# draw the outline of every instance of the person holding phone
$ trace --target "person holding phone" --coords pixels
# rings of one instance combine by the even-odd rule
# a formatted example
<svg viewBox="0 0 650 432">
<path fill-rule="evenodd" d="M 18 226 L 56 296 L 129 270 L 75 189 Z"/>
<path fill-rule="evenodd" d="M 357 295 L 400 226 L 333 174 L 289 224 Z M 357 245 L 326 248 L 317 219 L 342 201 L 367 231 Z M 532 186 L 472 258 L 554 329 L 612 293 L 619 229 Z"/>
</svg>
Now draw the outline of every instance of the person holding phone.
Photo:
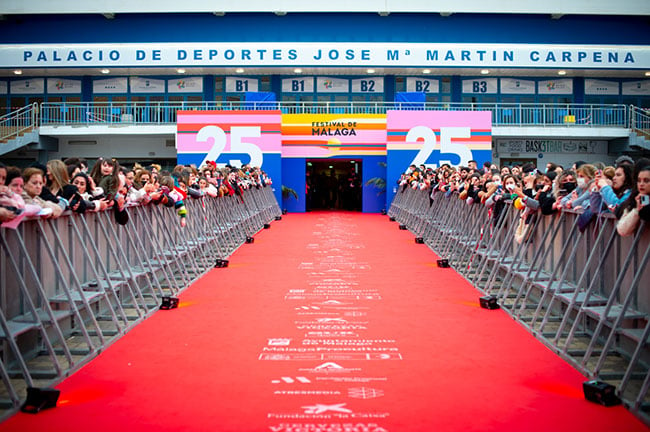
<svg viewBox="0 0 650 432">
<path fill-rule="evenodd" d="M 615 170 L 611 180 L 606 176 L 597 176 L 596 186 L 608 210 L 615 213 L 619 206 L 629 198 L 632 192 L 633 186 L 633 170 L 631 165 L 624 164 L 619 166 Z"/>
<path fill-rule="evenodd" d="M 636 186 L 629 198 L 622 204 L 617 214 L 621 218 L 617 224 L 617 230 L 620 235 L 625 236 L 634 234 L 641 220 L 650 221 L 650 159 L 643 159 L 636 163 Z"/>
</svg>

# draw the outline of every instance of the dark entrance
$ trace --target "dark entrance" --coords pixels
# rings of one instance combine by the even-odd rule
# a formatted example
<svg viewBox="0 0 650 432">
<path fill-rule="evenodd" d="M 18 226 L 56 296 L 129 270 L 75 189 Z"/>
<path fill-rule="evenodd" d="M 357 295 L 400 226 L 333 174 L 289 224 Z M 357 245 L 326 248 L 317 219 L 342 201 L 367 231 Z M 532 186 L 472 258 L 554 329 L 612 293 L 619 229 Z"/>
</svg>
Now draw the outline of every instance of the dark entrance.
<svg viewBox="0 0 650 432">
<path fill-rule="evenodd" d="M 352 159 L 309 159 L 306 164 L 306 183 L 307 187 L 306 194 L 306 211 L 318 209 L 362 211 L 362 160 Z"/>
</svg>

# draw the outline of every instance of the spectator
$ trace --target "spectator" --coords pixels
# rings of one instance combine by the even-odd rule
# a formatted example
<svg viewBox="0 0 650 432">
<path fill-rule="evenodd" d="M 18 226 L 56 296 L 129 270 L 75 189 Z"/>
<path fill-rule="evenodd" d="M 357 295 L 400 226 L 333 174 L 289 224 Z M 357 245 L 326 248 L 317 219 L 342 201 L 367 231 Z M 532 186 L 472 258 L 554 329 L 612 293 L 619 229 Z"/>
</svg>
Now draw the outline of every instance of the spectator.
<svg viewBox="0 0 650 432">
<path fill-rule="evenodd" d="M 39 206 L 31 204 L 26 204 L 22 196 L 24 191 L 24 181 L 22 177 L 22 173 L 20 169 L 16 167 L 7 167 L 7 177 L 6 179 L 7 187 L 12 193 L 11 199 L 15 202 L 15 207 L 21 209 L 25 216 L 34 216 L 38 214 L 41 209 Z"/>
<path fill-rule="evenodd" d="M 147 170 L 143 169 L 140 169 L 135 176 L 134 181 L 134 187 L 138 188 L 139 189 L 141 188 L 148 183 L 150 183 L 152 179 L 151 173 Z"/>
<path fill-rule="evenodd" d="M 584 207 L 588 205 L 589 195 L 591 187 L 594 182 L 596 171 L 595 166 L 588 164 L 581 164 L 577 171 L 577 187 L 572 193 L 563 198 L 562 205 L 565 208 L 573 208 Z"/>
<path fill-rule="evenodd" d="M 555 183 L 554 181 L 557 175 L 554 170 L 550 170 L 543 175 L 540 182 L 536 186 L 536 194 L 534 198 L 539 202 L 541 211 L 543 215 L 548 215 L 555 212 L 554 206 L 555 200 L 554 187 Z"/>
<path fill-rule="evenodd" d="M 61 207 L 65 210 L 71 210 L 81 214 L 86 211 L 86 203 L 78 193 L 76 186 L 69 183 L 68 173 L 65 164 L 60 160 L 52 160 L 47 163 L 47 184 L 43 187 L 41 198 L 54 202 L 58 202 Z"/>
<path fill-rule="evenodd" d="M 91 176 L 96 186 L 102 189 L 103 193 L 109 200 L 109 201 L 114 199 L 119 186 L 119 164 L 116 159 L 104 158 L 99 158 L 91 171 Z"/>
<path fill-rule="evenodd" d="M 609 211 L 616 214 L 619 206 L 629 198 L 632 192 L 633 187 L 632 166 L 626 163 L 618 165 L 611 180 L 603 176 L 597 175 L 596 187 L 601 195 L 604 203 Z"/>
<path fill-rule="evenodd" d="M 71 183 L 77 187 L 77 191 L 86 202 L 87 211 L 103 211 L 110 205 L 109 201 L 104 197 L 97 199 L 90 193 L 90 178 L 84 173 L 79 171 L 73 178 Z"/>
<path fill-rule="evenodd" d="M 623 236 L 628 236 L 634 234 L 639 224 L 640 220 L 650 221 L 650 164 L 637 166 L 636 183 L 636 187 L 632 192 L 629 198 L 620 206 L 619 211 L 621 216 L 617 226 L 618 233 Z"/>
<path fill-rule="evenodd" d="M 634 165 L 634 160 L 630 157 L 626 155 L 622 155 L 616 159 L 615 164 L 616 167 L 623 165 L 627 165 L 631 167 L 631 169 Z"/>
<path fill-rule="evenodd" d="M 7 174 L 7 170 L 5 165 L 1 162 L 0 163 L 0 186 L 1 186 L 5 185 Z"/>
<path fill-rule="evenodd" d="M 60 216 L 63 212 L 63 208 L 57 204 L 50 201 L 43 200 L 40 196 L 44 185 L 44 171 L 34 167 L 29 167 L 23 171 L 24 191 L 22 196 L 26 204 L 34 204 L 46 211 L 39 213 L 44 216 L 50 216 L 56 218 Z"/>
</svg>

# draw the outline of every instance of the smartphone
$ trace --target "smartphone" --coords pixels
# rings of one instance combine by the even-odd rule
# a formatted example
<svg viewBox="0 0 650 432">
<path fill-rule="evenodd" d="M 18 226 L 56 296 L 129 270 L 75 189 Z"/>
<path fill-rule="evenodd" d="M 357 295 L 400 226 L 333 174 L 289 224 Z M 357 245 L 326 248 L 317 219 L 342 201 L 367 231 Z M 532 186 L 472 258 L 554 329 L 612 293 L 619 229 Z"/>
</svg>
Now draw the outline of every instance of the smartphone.
<svg viewBox="0 0 650 432">
<path fill-rule="evenodd" d="M 641 205 L 644 206 L 650 205 L 650 195 L 641 195 L 640 202 L 641 200 Z"/>
</svg>

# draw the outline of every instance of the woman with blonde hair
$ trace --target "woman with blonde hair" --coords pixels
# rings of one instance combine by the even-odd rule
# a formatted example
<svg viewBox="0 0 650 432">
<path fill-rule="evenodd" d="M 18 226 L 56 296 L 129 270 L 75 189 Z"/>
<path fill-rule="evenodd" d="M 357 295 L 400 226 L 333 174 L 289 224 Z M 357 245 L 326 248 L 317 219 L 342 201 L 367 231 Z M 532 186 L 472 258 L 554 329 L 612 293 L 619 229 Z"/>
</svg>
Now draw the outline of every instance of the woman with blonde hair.
<svg viewBox="0 0 650 432">
<path fill-rule="evenodd" d="M 577 177 L 577 185 L 576 189 L 562 200 L 562 206 L 565 208 L 572 208 L 585 207 L 589 202 L 589 198 L 593 184 L 594 184 L 597 170 L 593 165 L 588 164 L 584 164 L 576 169 Z"/>
<path fill-rule="evenodd" d="M 40 198 L 44 184 L 44 175 L 43 171 L 37 168 L 31 167 L 25 169 L 22 174 L 24 182 L 22 197 L 26 204 L 35 204 L 46 210 L 42 215 L 50 215 L 55 218 L 60 216 L 63 212 L 63 208 L 57 204 Z"/>
</svg>

